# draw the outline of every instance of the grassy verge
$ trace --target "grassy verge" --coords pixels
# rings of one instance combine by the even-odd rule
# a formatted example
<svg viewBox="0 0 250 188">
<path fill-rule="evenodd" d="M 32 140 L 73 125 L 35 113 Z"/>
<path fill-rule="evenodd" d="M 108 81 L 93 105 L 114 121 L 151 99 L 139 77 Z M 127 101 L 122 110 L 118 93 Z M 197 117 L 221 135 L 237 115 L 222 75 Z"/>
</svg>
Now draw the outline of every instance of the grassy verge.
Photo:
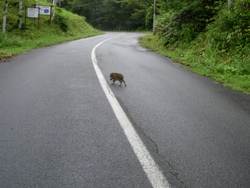
<svg viewBox="0 0 250 188">
<path fill-rule="evenodd" d="M 0 61 L 21 53 L 24 52 L 28 51 L 32 49 L 48 46 L 64 42 L 93 36 L 98 35 L 103 33 L 99 31 L 91 31 L 89 32 L 83 33 L 71 36 L 59 35 L 53 34 L 49 36 L 45 35 L 40 38 L 35 39 L 23 38 L 22 37 L 10 34 L 6 34 L 5 36 L 6 44 L 1 48 L 0 46 Z"/>
<path fill-rule="evenodd" d="M 163 46 L 161 40 L 157 36 L 153 35 L 148 35 L 140 39 L 141 44 L 148 48 L 152 51 L 169 57 L 175 61 L 181 63 L 186 66 L 187 69 L 199 74 L 215 79 L 217 82 L 221 83 L 225 86 L 244 93 L 250 94 L 250 60 L 249 56 L 244 58 L 238 54 L 233 55 L 229 52 L 220 54 L 212 49 L 207 49 L 200 47 L 202 46 L 197 47 L 197 44 L 190 44 L 190 46 L 182 48 L 175 48 L 167 47 Z"/>
<path fill-rule="evenodd" d="M 18 28 L 17 8 L 18 3 L 10 5 L 7 23 L 7 29 L 6 33 L 0 32 L 0 62 L 5 61 L 11 57 L 30 50 L 36 48 L 57 44 L 62 42 L 69 41 L 92 36 L 98 35 L 104 33 L 94 28 L 85 21 L 85 18 L 72 13 L 60 8 L 57 8 L 57 13 L 52 23 L 49 22 L 49 18 L 45 16 L 41 16 L 39 23 L 39 27 L 37 20 L 31 19 L 26 19 L 26 23 L 23 17 L 22 29 L 20 31 Z M 2 19 L 1 16 L 0 14 L 0 19 Z M 0 6 L 2 2 L 1 1 Z"/>
</svg>

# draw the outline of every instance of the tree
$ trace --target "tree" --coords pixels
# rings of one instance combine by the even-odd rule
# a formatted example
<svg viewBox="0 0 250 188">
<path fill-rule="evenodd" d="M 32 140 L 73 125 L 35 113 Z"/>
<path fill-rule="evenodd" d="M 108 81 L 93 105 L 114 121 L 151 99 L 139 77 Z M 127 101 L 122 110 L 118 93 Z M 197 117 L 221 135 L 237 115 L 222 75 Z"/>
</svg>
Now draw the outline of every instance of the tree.
<svg viewBox="0 0 250 188">
<path fill-rule="evenodd" d="M 134 30 L 139 29 L 144 30 L 147 26 L 147 29 L 151 29 L 153 24 L 147 24 L 146 19 L 147 14 L 149 9 L 152 5 L 153 0 L 64 0 L 61 6 L 77 14 L 84 16 L 89 23 L 95 27 L 105 30 Z M 151 22 L 153 21 L 153 17 L 150 21 Z M 154 16 L 152 15 L 150 18 Z"/>
<path fill-rule="evenodd" d="M 20 0 L 19 3 L 19 23 L 18 28 L 21 29 L 22 27 L 22 12 L 23 0 Z"/>
<path fill-rule="evenodd" d="M 156 20 L 156 0 L 154 0 L 154 7 L 153 20 L 153 34 L 155 34 L 155 30 Z"/>
<path fill-rule="evenodd" d="M 228 10 L 229 10 L 232 3 L 232 0 L 228 0 Z"/>
<path fill-rule="evenodd" d="M 52 17 L 52 21 L 53 20 L 56 14 L 56 8 L 57 0 L 53 0 L 54 9 Z"/>
<path fill-rule="evenodd" d="M 6 26 L 7 12 L 9 0 L 5 0 L 5 3 L 3 17 L 3 27 L 2 27 L 4 34 L 6 31 Z"/>
</svg>

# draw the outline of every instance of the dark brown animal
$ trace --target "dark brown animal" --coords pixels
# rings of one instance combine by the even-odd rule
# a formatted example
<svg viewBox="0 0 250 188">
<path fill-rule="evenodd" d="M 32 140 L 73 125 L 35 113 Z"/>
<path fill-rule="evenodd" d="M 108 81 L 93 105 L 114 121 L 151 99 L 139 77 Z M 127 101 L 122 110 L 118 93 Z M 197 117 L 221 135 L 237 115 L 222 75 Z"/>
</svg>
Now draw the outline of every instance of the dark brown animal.
<svg viewBox="0 0 250 188">
<path fill-rule="evenodd" d="M 117 73 L 111 73 L 110 76 L 110 81 L 111 79 L 113 81 L 113 85 L 117 79 L 120 83 L 120 88 L 123 82 L 126 88 L 126 84 L 123 78 L 125 77 L 121 74 Z"/>
</svg>

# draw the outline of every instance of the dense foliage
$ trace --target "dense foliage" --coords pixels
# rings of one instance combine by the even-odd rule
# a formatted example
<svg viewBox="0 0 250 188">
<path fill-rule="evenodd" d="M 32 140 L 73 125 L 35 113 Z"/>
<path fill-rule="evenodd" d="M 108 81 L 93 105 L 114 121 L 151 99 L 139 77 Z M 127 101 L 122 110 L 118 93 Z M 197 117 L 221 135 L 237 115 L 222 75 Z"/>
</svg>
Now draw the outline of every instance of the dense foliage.
<svg viewBox="0 0 250 188">
<path fill-rule="evenodd" d="M 231 4 L 228 4 L 227 1 L 221 0 L 214 1 L 210 0 L 205 0 L 193 1 L 187 0 L 182 3 L 176 0 L 172 0 L 173 6 L 167 2 L 162 5 L 160 16 L 158 18 L 157 30 L 157 35 L 159 35 L 162 43 L 167 47 L 191 48 L 194 48 L 194 53 L 201 56 L 200 63 L 195 66 L 201 66 L 209 67 L 215 71 L 219 71 L 222 73 L 229 72 L 233 74 L 250 75 L 250 15 L 250 0 L 233 0 Z M 214 57 L 218 57 L 224 60 L 224 64 L 218 65 L 218 60 Z M 178 4 L 177 9 L 174 7 Z"/>
<path fill-rule="evenodd" d="M 143 30 L 148 29 L 148 30 L 152 29 L 152 0 L 64 0 L 61 6 L 71 11 L 80 15 L 84 16 L 90 24 L 99 29 L 106 30 Z"/>
<path fill-rule="evenodd" d="M 172 44 L 178 42 L 185 43 L 189 43 L 194 39 L 202 32 L 204 32 L 207 26 L 212 20 L 212 19 L 217 13 L 220 7 L 218 4 L 220 1 L 203 0 L 195 1 L 186 0 L 181 2 L 179 1 L 171 1 L 171 3 L 167 2 L 163 3 L 161 9 L 161 13 L 158 18 L 157 29 L 157 33 L 162 36 L 165 43 L 168 44 Z"/>
<path fill-rule="evenodd" d="M 188 44 L 205 32 L 208 32 L 207 38 L 209 38 L 209 42 L 214 44 L 219 50 L 225 50 L 239 45 L 244 48 L 245 46 L 249 44 L 250 28 L 250 0 L 234 0 L 229 8 L 226 0 L 219 0 L 215 1 L 211 0 L 204 0 L 194 1 L 186 0 L 181 3 L 176 0 L 170 1 L 175 5 L 179 2 L 178 8 L 176 8 L 167 2 L 162 6 L 161 11 L 162 11 L 158 19 L 157 29 L 158 35 L 162 36 L 162 38 L 165 44 L 175 44 L 175 45 L 187 43 Z"/>
</svg>

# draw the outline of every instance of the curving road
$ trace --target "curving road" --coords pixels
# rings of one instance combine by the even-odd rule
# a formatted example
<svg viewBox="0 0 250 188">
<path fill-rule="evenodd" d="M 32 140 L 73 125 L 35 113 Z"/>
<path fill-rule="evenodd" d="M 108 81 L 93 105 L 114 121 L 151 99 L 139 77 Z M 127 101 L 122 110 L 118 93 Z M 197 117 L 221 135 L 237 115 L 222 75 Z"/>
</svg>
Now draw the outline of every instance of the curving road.
<svg viewBox="0 0 250 188">
<path fill-rule="evenodd" d="M 165 57 L 149 52 L 138 45 L 138 37 L 145 34 L 108 32 L 103 35 L 33 50 L 20 55 L 13 61 L 0 64 L 0 175 L 0 188 L 31 187 L 89 187 L 93 188 L 106 187 L 163 187 L 216 188 L 246 188 L 250 187 L 250 96 L 239 93 L 223 87 L 212 80 L 192 73 Z M 146 153 L 138 154 L 136 149 L 126 132 L 127 127 L 122 126 L 124 119 L 120 120 L 100 84 L 101 82 L 119 103 L 136 133 L 134 140 L 141 140 Z M 127 87 L 112 84 L 109 80 L 110 72 L 119 72 L 124 74 Z M 96 63 L 105 79 L 99 81 L 100 77 L 94 67 Z M 153 167 L 143 162 L 145 158 L 153 163 Z M 158 178 L 161 174 L 165 177 L 160 179 L 166 183 L 160 184 Z M 154 166 L 161 172 L 158 176 L 154 170 Z"/>
</svg>

